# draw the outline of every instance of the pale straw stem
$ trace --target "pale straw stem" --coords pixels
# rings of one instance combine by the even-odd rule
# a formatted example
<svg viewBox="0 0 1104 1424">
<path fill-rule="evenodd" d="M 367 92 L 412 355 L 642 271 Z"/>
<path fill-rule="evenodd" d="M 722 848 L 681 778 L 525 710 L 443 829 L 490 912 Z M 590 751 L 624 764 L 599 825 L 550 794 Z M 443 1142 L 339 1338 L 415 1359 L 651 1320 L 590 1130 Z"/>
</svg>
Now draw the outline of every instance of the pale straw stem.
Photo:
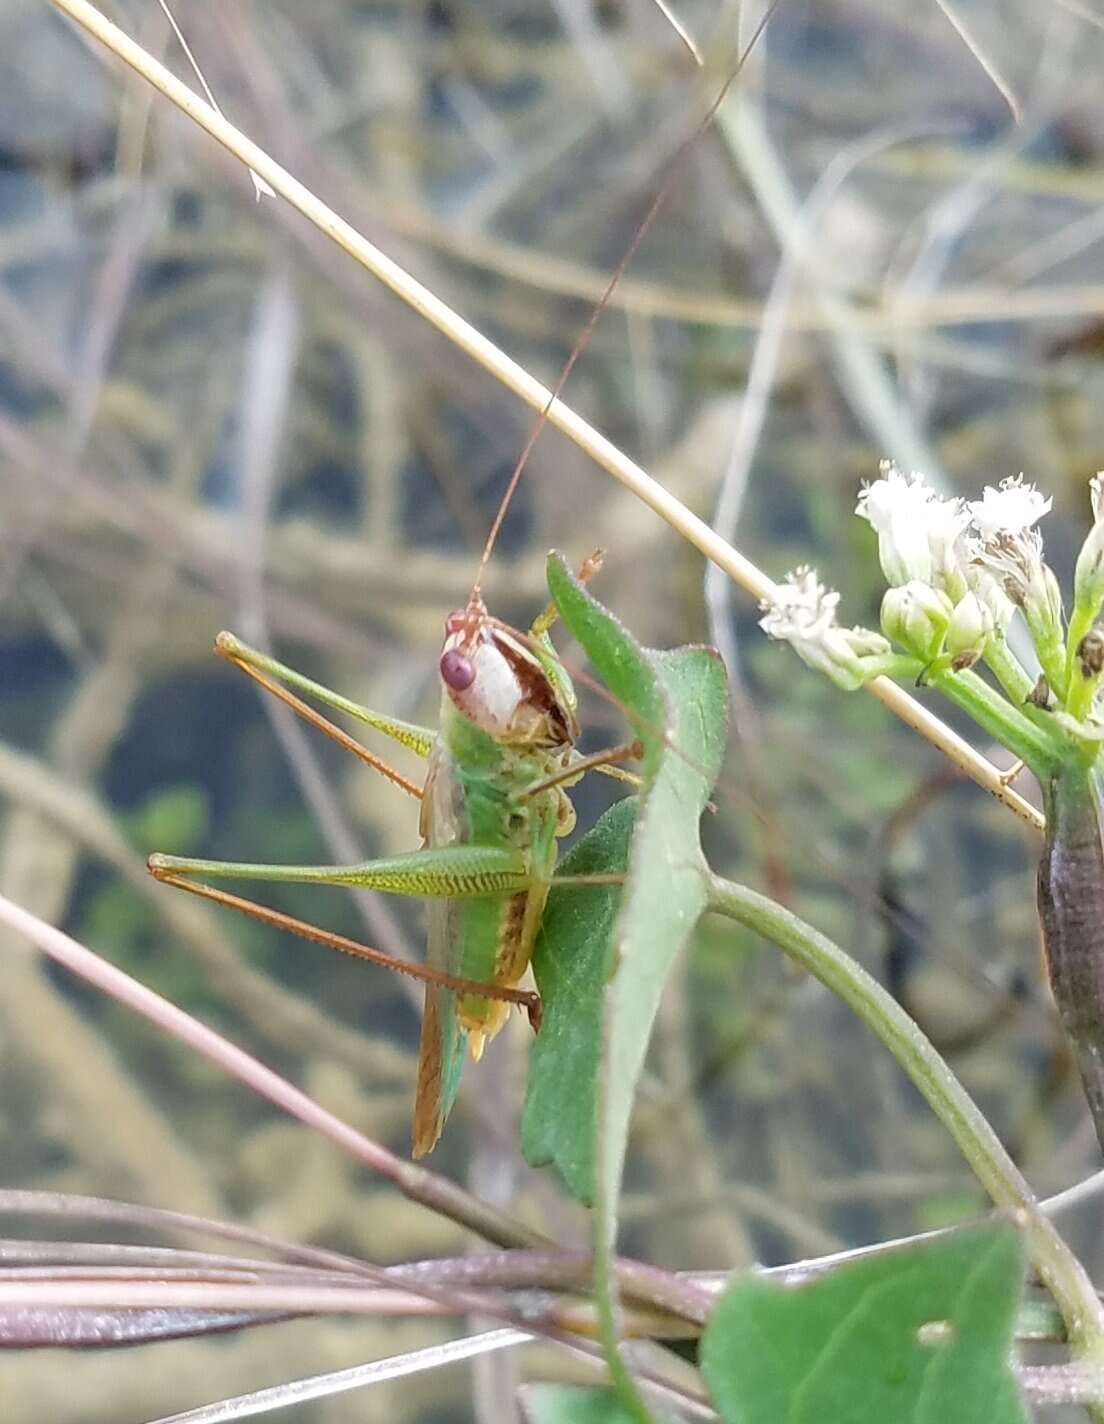
<svg viewBox="0 0 1104 1424">
<path fill-rule="evenodd" d="M 548 421 L 758 601 L 771 600 L 776 588 L 771 579 L 561 400 L 552 400 L 549 390 L 349 224 L 86 0 L 50 0 L 53 5 L 146 80 L 324 234 L 537 413 L 548 407 Z M 1041 814 L 1003 782 L 999 770 L 889 679 L 879 678 L 866 685 L 879 700 L 978 783 L 1035 828 L 1043 829 Z"/>
</svg>

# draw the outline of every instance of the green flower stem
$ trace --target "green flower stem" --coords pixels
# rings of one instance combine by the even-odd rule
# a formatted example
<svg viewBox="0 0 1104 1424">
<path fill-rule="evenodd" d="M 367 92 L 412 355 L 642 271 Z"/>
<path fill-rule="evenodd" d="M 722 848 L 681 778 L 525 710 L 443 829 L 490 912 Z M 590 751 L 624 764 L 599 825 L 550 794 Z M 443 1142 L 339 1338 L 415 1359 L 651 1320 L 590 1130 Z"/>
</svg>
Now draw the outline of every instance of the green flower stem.
<svg viewBox="0 0 1104 1424">
<path fill-rule="evenodd" d="M 1051 714 L 1039 707 L 1034 706 L 1029 700 L 1034 690 L 1035 684 L 1031 676 L 1009 647 L 1005 638 L 1002 634 L 992 640 L 983 657 L 983 661 L 997 680 L 1009 701 L 1038 729 L 1046 735 L 1051 733 L 1052 721 Z"/>
<path fill-rule="evenodd" d="M 1052 690 L 1060 701 L 1066 701 L 1068 690 L 1066 645 L 1059 630 L 1048 620 L 1029 620 L 1029 629 L 1044 673 Z"/>
<path fill-rule="evenodd" d="M 1088 717 L 1100 684 L 1099 675 L 1086 679 L 1082 672 L 1079 660 L 1075 658 L 1069 679 L 1066 706 L 1071 716 L 1079 721 L 1083 721 Z"/>
<path fill-rule="evenodd" d="M 869 681 L 878 676 L 884 676 L 899 682 L 906 681 L 916 682 L 921 676 L 924 670 L 924 663 L 914 655 L 891 652 L 880 655 L 870 655 L 863 658 L 862 662 L 864 681 Z"/>
<path fill-rule="evenodd" d="M 1070 619 L 1066 647 L 1066 673 L 1067 679 L 1065 705 L 1070 715 L 1079 720 L 1084 720 L 1089 714 L 1100 683 L 1100 676 L 1085 678 L 1077 652 L 1084 637 L 1093 627 L 1099 610 L 1095 604 L 1075 603 Z"/>
<path fill-rule="evenodd" d="M 989 1123 L 925 1035 L 886 990 L 832 941 L 768 898 L 707 871 L 708 908 L 749 928 L 771 941 L 844 1001 L 888 1048 L 957 1143 L 971 1169 L 997 1206 L 1011 1210 L 1024 1232 L 1032 1263 L 1060 1309 L 1075 1357 L 1104 1365 L 1104 1307 L 1083 1267 L 1052 1224 L 1040 1211 L 1031 1188 L 1003 1147 Z"/>
<path fill-rule="evenodd" d="M 976 674 L 968 670 L 956 672 L 945 666 L 941 668 L 936 664 L 928 673 L 928 682 L 968 715 L 991 736 L 1020 758 L 1041 779 L 1052 774 L 1067 753 L 1057 734 L 1052 735 L 1044 728 L 1033 725 L 1026 716 Z"/>
<path fill-rule="evenodd" d="M 1070 617 L 1066 644 L 1067 710 L 1079 720 L 1084 718 L 1089 709 L 1096 683 L 1086 680 L 1082 674 L 1077 651 L 1084 637 L 1092 627 L 1098 611 L 1094 605 L 1075 601 Z"/>
<path fill-rule="evenodd" d="M 1034 683 L 1030 675 L 1010 649 L 1002 636 L 992 640 L 983 658 L 986 665 L 996 678 L 1009 701 L 1037 727 L 1047 731 L 1049 714 L 1042 709 L 1034 706 L 1028 701 L 1034 689 Z"/>
<path fill-rule="evenodd" d="M 985 652 L 983 660 L 997 679 L 1010 702 L 1017 707 L 1022 706 L 1031 693 L 1034 685 L 1031 676 L 1008 646 L 1006 638 L 1002 635 L 993 638 Z"/>
</svg>

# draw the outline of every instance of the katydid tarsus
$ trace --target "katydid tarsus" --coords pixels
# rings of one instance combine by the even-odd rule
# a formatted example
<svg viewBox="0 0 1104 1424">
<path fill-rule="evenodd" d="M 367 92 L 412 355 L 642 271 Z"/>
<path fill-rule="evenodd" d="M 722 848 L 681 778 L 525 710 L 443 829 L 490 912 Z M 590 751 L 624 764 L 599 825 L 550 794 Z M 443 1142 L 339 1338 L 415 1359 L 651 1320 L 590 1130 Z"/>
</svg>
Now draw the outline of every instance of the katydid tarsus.
<svg viewBox="0 0 1104 1424">
<path fill-rule="evenodd" d="M 467 605 L 448 616 L 440 659 L 441 719 L 436 733 L 361 707 L 223 633 L 217 650 L 307 719 L 421 801 L 421 849 L 346 867 L 260 865 L 150 856 L 150 869 L 157 878 L 243 911 L 280 928 L 425 980 L 426 988 L 414 1112 L 413 1154 L 420 1157 L 436 1145 L 458 1089 L 463 1035 L 475 1059 L 502 1026 L 513 1003 L 525 1008 L 535 1029 L 540 1026 L 539 996 L 518 986 L 527 969 L 556 863 L 556 841 L 574 826 L 575 814 L 565 789 L 591 768 L 617 773 L 617 765 L 639 753 L 635 740 L 586 758 L 575 752 L 578 727 L 574 686 L 548 635 L 558 611 L 550 604 L 525 635 L 489 614 L 481 597 L 481 579 L 529 454 L 612 292 L 671 189 L 679 161 L 710 122 L 772 12 L 771 6 L 701 122 L 680 150 L 569 356 L 515 466 L 490 531 Z M 428 899 L 427 965 L 413 965 L 205 884 L 204 876 L 355 886 Z M 354 716 L 427 760 L 427 774 L 421 789 L 393 770 L 295 695 L 293 688 L 338 711 Z M 596 554 L 579 571 L 585 581 L 601 564 Z"/>
</svg>

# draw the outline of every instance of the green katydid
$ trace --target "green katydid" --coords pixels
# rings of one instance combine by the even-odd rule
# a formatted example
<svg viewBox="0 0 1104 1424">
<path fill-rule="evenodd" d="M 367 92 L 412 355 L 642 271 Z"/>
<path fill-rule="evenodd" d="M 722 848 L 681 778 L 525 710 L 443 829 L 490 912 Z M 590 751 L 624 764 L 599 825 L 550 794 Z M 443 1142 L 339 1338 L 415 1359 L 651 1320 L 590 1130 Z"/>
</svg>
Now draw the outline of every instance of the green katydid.
<svg viewBox="0 0 1104 1424">
<path fill-rule="evenodd" d="M 513 1002 L 527 1009 L 533 1027 L 539 1026 L 540 998 L 517 987 L 528 966 L 557 857 L 556 840 L 571 830 L 576 818 L 565 788 L 593 767 L 609 770 L 639 752 L 633 742 L 584 759 L 574 750 L 578 729 L 575 689 L 548 636 L 556 609 L 550 604 L 525 635 L 487 613 L 477 584 L 465 608 L 449 615 L 440 659 L 441 717 L 438 732 L 404 723 L 351 702 L 223 632 L 216 650 L 298 712 L 421 800 L 421 850 L 351 866 L 288 866 L 204 861 L 153 854 L 148 864 L 154 876 L 340 950 L 396 968 L 427 981 L 414 1111 L 413 1153 L 419 1157 L 435 1146 L 458 1089 L 464 1035 L 474 1058 L 501 1028 Z M 195 880 L 195 875 L 350 885 L 429 898 L 427 966 L 411 965 Z M 290 687 L 305 692 L 329 707 L 351 714 L 428 760 L 424 788 L 416 787 L 295 696 Z M 596 554 L 579 571 L 584 580 L 601 565 Z"/>
<path fill-rule="evenodd" d="M 584 759 L 574 751 L 578 728 L 573 685 L 547 634 L 558 613 L 553 603 L 524 635 L 489 614 L 481 598 L 481 579 L 529 454 L 611 294 L 673 185 L 679 161 L 708 125 L 779 0 L 772 0 L 743 54 L 693 134 L 688 137 L 588 319 L 518 459 L 495 517 L 466 608 L 449 615 L 440 659 L 441 725 L 436 734 L 361 707 L 222 633 L 217 649 L 294 709 L 422 801 L 420 851 L 348 867 L 238 864 L 150 856 L 154 876 L 322 943 L 424 979 L 427 985 L 414 1113 L 413 1153 L 419 1157 L 435 1146 L 458 1089 L 464 1036 L 475 1058 L 504 1022 L 511 1002 L 525 1007 L 535 1028 L 539 1025 L 540 997 L 517 987 L 528 966 L 556 862 L 556 841 L 575 825 L 566 787 L 594 767 L 618 776 L 617 763 L 641 755 L 636 740 Z M 427 966 L 414 966 L 194 880 L 202 875 L 353 885 L 430 898 Z M 428 763 L 424 788 L 410 783 L 287 690 L 295 686 L 328 706 L 355 716 L 424 757 Z M 585 580 L 601 560 L 594 556 L 579 572 Z"/>
</svg>

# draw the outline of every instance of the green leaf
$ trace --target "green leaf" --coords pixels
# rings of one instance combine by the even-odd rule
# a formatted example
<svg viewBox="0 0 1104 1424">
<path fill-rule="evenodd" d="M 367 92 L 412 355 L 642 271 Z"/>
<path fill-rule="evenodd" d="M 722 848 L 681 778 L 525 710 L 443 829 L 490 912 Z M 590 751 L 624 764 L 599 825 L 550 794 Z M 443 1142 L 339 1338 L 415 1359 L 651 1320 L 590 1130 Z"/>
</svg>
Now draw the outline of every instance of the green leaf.
<svg viewBox="0 0 1104 1424">
<path fill-rule="evenodd" d="M 550 591 L 564 623 L 585 650 L 609 691 L 622 703 L 632 721 L 632 733 L 644 743 L 645 751 L 640 770 L 646 781 L 654 776 L 662 756 L 669 718 L 666 697 L 653 663 L 621 623 L 585 590 L 559 555 L 552 554 L 547 563 L 547 577 Z"/>
<path fill-rule="evenodd" d="M 209 809 L 206 795 L 201 788 L 190 785 L 178 785 L 160 789 L 150 794 L 128 818 L 134 843 L 143 846 L 155 845 L 170 853 L 186 855 L 203 842 L 209 830 Z"/>
<path fill-rule="evenodd" d="M 527 1387 L 522 1394 L 527 1424 L 631 1424 L 632 1418 L 620 1403 L 613 1391 L 607 1388 L 546 1384 Z"/>
<path fill-rule="evenodd" d="M 840 1268 L 823 1278 L 793 1289 L 755 1278 L 739 1280 L 726 1290 L 709 1317 L 702 1340 L 700 1362 L 714 1404 L 727 1424 L 913 1424 L 1026 1424 L 1027 1416 L 1010 1367 L 1014 1323 L 1022 1289 L 1024 1269 L 1022 1241 L 1013 1226 L 997 1223 L 961 1231 L 905 1250 L 888 1251 Z"/>
<path fill-rule="evenodd" d="M 699 842 L 699 821 L 722 760 L 727 728 L 727 682 L 723 665 L 713 649 L 685 648 L 669 653 L 646 653 L 617 620 L 583 589 L 560 558 L 552 557 L 548 567 L 549 585 L 563 620 L 585 650 L 602 679 L 622 703 L 645 750 L 642 762 L 644 780 L 621 910 L 616 925 L 612 975 L 603 998 L 595 1191 L 595 1289 L 608 1365 L 621 1399 L 638 1421 L 652 1418 L 618 1352 L 619 1325 L 610 1265 L 616 1242 L 618 1205 L 633 1099 L 667 974 L 690 935 L 706 904 L 706 869 Z"/>
<path fill-rule="evenodd" d="M 620 885 L 552 886 L 533 956 L 533 971 L 544 1008 L 543 1025 L 531 1049 L 521 1139 L 525 1159 L 535 1167 L 553 1164 L 574 1196 L 589 1206 L 594 1200 L 597 1094 L 603 992 L 613 966 L 613 929 L 621 898 Z M 557 875 L 585 875 L 626 872 L 637 801 L 633 796 L 616 803 L 559 863 Z"/>
</svg>

